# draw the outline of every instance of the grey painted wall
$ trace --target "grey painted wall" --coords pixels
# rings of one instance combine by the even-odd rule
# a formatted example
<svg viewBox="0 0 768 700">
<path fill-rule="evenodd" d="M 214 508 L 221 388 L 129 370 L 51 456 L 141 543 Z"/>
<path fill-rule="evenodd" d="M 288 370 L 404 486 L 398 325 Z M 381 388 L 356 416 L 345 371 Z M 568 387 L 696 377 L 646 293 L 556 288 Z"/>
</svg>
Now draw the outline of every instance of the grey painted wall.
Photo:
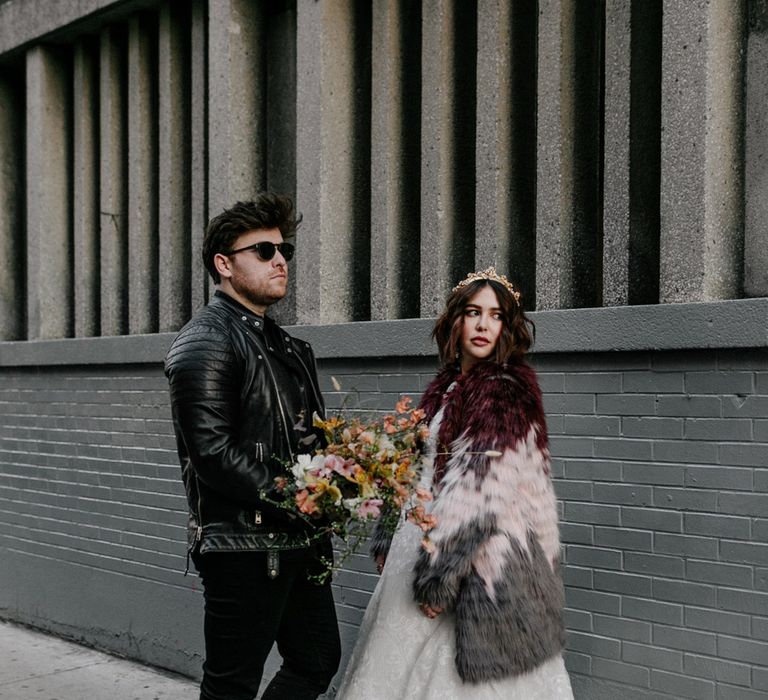
<svg viewBox="0 0 768 700">
<path fill-rule="evenodd" d="M 545 393 L 557 493 L 560 498 L 569 630 L 567 661 L 579 698 L 753 698 L 768 692 L 768 374 L 767 348 L 558 352 L 552 348 L 531 356 Z M 0 553 L 7 564 L 0 574 L 1 614 L 152 663 L 196 676 L 200 669 L 202 601 L 196 576 L 183 576 L 185 506 L 171 432 L 165 382 L 157 349 L 139 363 L 9 366 L 6 355 L 0 386 Z M 341 356 L 342 332 L 335 350 L 326 346 L 319 368 L 330 408 L 389 411 L 402 393 L 418 395 L 433 375 L 436 362 L 431 353 L 378 356 L 373 344 L 366 358 L 359 344 L 352 358 Z M 336 577 L 334 586 L 345 649 L 349 651 L 377 576 L 362 553 L 353 557 Z M 334 391 L 331 375 L 341 384 L 342 392 Z"/>
</svg>

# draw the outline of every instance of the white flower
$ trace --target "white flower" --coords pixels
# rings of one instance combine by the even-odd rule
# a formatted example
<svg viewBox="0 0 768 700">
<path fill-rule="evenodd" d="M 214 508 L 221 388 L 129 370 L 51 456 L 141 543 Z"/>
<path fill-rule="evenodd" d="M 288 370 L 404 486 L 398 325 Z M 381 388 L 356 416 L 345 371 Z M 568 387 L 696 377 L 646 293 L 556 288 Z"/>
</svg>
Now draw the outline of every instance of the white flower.
<svg viewBox="0 0 768 700">
<path fill-rule="evenodd" d="M 351 512 L 355 513 L 363 500 L 360 496 L 355 498 L 349 498 L 342 501 L 344 508 Z"/>
<path fill-rule="evenodd" d="M 298 457 L 298 461 L 292 466 L 291 471 L 295 480 L 297 488 L 302 488 L 306 485 L 304 477 L 306 473 L 311 467 L 311 456 L 307 454 L 300 454 Z"/>
<path fill-rule="evenodd" d="M 391 455 L 395 450 L 395 446 L 391 439 L 386 435 L 382 435 L 379 440 L 379 445 L 380 449 L 383 453 Z"/>
</svg>

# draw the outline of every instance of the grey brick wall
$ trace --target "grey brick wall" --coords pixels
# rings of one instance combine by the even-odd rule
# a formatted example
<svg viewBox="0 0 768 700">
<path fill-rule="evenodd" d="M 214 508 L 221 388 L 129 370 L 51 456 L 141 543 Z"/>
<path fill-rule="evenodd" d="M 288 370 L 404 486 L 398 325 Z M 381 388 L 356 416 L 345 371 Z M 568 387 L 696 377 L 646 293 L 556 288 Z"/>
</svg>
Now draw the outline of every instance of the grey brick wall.
<svg viewBox="0 0 768 700">
<path fill-rule="evenodd" d="M 549 353 L 533 356 L 545 394 L 557 491 L 561 506 L 568 629 L 567 663 L 579 698 L 759 698 L 768 694 L 768 350 L 714 350 L 710 351 L 571 354 Z M 1 614 L 195 675 L 200 665 L 202 604 L 196 576 L 183 577 L 185 507 L 171 431 L 165 382 L 158 364 L 2 369 L 0 389 L 0 547 L 5 565 L 0 570 Z M 330 408 L 368 413 L 390 410 L 402 393 L 418 396 L 433 376 L 436 361 L 429 356 L 321 360 L 321 380 Z M 363 553 L 351 557 L 333 584 L 345 648 L 349 652 L 377 577 L 371 564 Z"/>
<path fill-rule="evenodd" d="M 766 416 L 765 387 L 768 353 L 714 351 L 565 357 L 557 355 L 535 358 L 547 394 L 545 400 L 552 433 L 557 492 L 563 503 L 563 536 L 569 626 L 567 662 L 581 697 L 596 697 L 618 682 L 631 697 L 713 698 L 761 696 L 767 689 L 762 683 L 768 660 L 768 644 L 761 626 L 768 615 L 768 597 L 764 567 L 768 549 L 764 535 L 768 502 L 765 486 L 768 447 L 761 433 L 761 417 Z M 584 398 L 573 412 L 573 392 Z"/>
<path fill-rule="evenodd" d="M 201 646 L 195 577 L 184 577 L 185 505 L 172 433 L 165 380 L 158 365 L 14 369 L 4 368 L 0 380 L 0 546 L 4 563 L 0 570 L 0 614 L 164 666 L 196 673 Z"/>
</svg>

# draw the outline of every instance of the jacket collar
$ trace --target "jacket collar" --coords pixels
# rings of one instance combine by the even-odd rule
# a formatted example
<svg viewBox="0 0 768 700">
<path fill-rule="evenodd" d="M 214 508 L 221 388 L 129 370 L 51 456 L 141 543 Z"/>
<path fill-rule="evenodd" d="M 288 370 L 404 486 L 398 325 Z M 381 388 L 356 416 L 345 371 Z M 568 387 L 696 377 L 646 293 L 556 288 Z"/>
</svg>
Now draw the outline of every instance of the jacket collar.
<svg viewBox="0 0 768 700">
<path fill-rule="evenodd" d="M 242 321 L 248 327 L 263 333 L 267 324 L 275 324 L 272 320 L 267 317 L 257 314 L 241 303 L 221 290 L 217 288 L 211 303 L 218 305 L 222 305 L 226 307 Z"/>
</svg>

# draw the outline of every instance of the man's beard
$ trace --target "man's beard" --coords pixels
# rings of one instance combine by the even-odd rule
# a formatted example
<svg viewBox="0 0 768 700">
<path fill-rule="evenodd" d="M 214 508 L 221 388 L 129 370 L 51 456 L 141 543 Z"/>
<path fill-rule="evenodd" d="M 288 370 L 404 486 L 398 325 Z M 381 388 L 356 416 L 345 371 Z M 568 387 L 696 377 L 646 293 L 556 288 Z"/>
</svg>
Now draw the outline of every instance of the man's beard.
<svg viewBox="0 0 768 700">
<path fill-rule="evenodd" d="M 287 290 L 287 276 L 286 279 L 286 290 L 277 295 L 267 293 L 266 289 L 260 289 L 246 283 L 241 283 L 240 278 L 234 275 L 231 279 L 232 286 L 235 291 L 254 306 L 270 306 L 284 297 Z"/>
</svg>

